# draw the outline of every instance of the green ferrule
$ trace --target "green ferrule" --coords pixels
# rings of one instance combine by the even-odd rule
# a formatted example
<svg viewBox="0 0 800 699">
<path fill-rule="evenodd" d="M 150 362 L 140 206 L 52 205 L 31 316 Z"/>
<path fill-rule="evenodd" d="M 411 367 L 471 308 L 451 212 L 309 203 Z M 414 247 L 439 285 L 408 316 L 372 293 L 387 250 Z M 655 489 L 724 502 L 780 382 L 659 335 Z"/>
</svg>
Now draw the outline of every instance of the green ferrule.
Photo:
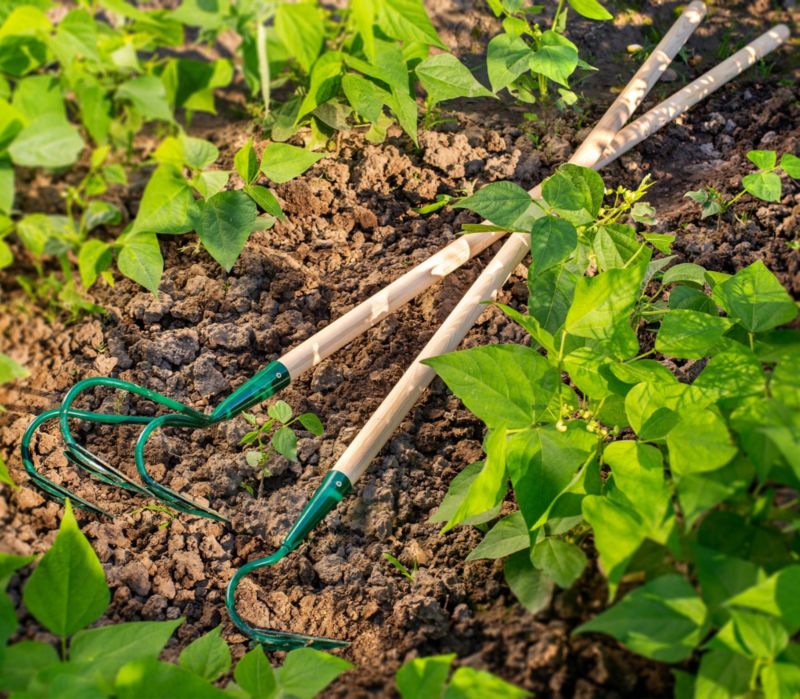
<svg viewBox="0 0 800 699">
<path fill-rule="evenodd" d="M 278 360 L 272 362 L 238 388 L 218 405 L 211 414 L 210 419 L 213 423 L 229 419 L 255 405 L 259 404 L 285 387 L 292 381 L 288 369 Z"/>
<path fill-rule="evenodd" d="M 306 505 L 284 540 L 281 548 L 286 548 L 291 551 L 298 547 L 306 537 L 352 489 L 352 484 L 345 474 L 336 470 L 331 470 L 325 477 Z"/>
</svg>

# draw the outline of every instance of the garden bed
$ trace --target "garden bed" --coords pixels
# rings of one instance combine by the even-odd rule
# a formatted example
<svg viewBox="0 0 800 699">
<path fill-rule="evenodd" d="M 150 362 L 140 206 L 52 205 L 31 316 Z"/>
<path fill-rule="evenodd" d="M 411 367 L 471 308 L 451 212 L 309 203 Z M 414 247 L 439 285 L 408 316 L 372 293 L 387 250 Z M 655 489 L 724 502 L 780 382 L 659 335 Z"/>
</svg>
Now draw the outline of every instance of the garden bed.
<svg viewBox="0 0 800 699">
<path fill-rule="evenodd" d="M 165 243 L 165 272 L 158 300 L 125 278 L 112 289 L 96 287 L 94 297 L 109 313 L 70 325 L 47 321 L 15 287 L 7 271 L 0 273 L 4 310 L 0 316 L 0 348 L 30 369 L 31 378 L 3 388 L 0 445 L 22 490 L 0 492 L 0 550 L 23 554 L 40 552 L 51 542 L 62 508 L 26 485 L 17 453 L 21 436 L 34 414 L 54 406 L 76 379 L 109 374 L 154 388 L 202 410 L 280 353 L 301 341 L 447 243 L 472 215 L 447 208 L 423 217 L 411 208 L 473 185 L 508 178 L 528 189 L 566 160 L 610 100 L 610 87 L 624 83 L 636 64 L 626 56 L 626 45 L 646 42 L 636 13 L 626 13 L 613 25 L 577 25 L 603 72 L 586 80 L 586 113 L 549 114 L 529 123 L 518 105 L 480 100 L 457 102 L 452 121 L 422 133 L 418 151 L 398 129 L 382 145 L 370 145 L 357 134 L 343 136 L 336 159 L 323 160 L 302 177 L 275 188 L 289 220 L 252 236 L 230 275 L 179 237 Z M 318 530 L 303 549 L 240 587 L 240 603 L 249 619 L 263 625 L 348 639 L 352 645 L 343 653 L 357 665 L 324 696 L 389 696 L 392 674 L 411 654 L 457 653 L 461 662 L 489 670 L 542 696 L 669 696 L 673 682 L 668 669 L 634 655 L 604 636 L 569 637 L 572 629 L 605 607 L 605 581 L 592 565 L 568 592 L 558 592 L 549 610 L 534 617 L 519 606 L 503 581 L 500 563 L 463 561 L 482 536 L 477 529 L 462 528 L 444 535 L 429 521 L 456 473 L 481 456 L 482 425 L 437 379 L 350 497 Z M 248 647 L 224 612 L 224 589 L 235 568 L 275 547 L 317 484 L 493 253 L 491 249 L 285 389 L 282 397 L 297 411 L 313 410 L 326 424 L 323 438 L 300 440 L 298 466 L 276 459 L 259 500 L 241 486 L 259 484 L 237 443 L 248 427 L 242 419 L 198 432 L 169 431 L 148 450 L 155 477 L 230 516 L 233 527 L 141 508 L 145 500 L 99 484 L 65 464 L 58 437 L 41 438 L 39 448 L 56 480 L 116 514 L 114 521 L 78 516 L 106 569 L 113 596 L 110 620 L 187 618 L 176 634 L 179 645 L 220 623 L 237 657 Z M 784 51 L 765 68 L 752 70 L 606 170 L 606 183 L 634 187 L 648 173 L 656 182 L 647 199 L 656 205 L 659 231 L 677 233 L 674 250 L 684 260 L 731 273 L 762 258 L 796 298 L 800 298 L 800 250 L 790 246 L 800 231 L 800 189 L 791 184 L 778 205 L 743 200 L 734 216 L 699 220 L 699 207 L 682 195 L 706 185 L 735 192 L 749 149 L 796 152 L 800 138 L 800 92 L 796 59 Z M 769 11 L 767 2 L 739 2 L 713 10 L 690 44 L 701 60 L 676 65 L 679 81 L 708 69 L 723 44 L 754 35 L 788 13 Z M 446 44 L 471 52 L 494 29 L 484 8 L 439 2 L 429 8 Z M 196 117 L 190 133 L 217 143 L 226 166 L 252 133 L 252 121 L 236 117 L 235 103 L 217 117 Z M 87 445 L 130 470 L 135 431 L 97 426 L 85 435 Z M 498 311 L 488 308 L 464 344 L 523 341 L 525 333 Z M 59 212 L 62 181 L 38 174 L 20 197 L 19 209 Z M 502 301 L 519 308 L 527 301 L 525 279 L 517 273 L 502 292 Z M 123 209 L 134 216 L 144 182 L 119 192 Z M 662 28 L 670 24 L 675 3 L 661 3 L 648 14 Z M 419 570 L 410 582 L 383 558 L 386 551 Z M 682 83 L 659 85 L 647 105 Z M 92 407 L 112 406 L 114 397 L 99 395 Z M 30 618 L 22 632 L 33 637 L 39 630 Z"/>
</svg>

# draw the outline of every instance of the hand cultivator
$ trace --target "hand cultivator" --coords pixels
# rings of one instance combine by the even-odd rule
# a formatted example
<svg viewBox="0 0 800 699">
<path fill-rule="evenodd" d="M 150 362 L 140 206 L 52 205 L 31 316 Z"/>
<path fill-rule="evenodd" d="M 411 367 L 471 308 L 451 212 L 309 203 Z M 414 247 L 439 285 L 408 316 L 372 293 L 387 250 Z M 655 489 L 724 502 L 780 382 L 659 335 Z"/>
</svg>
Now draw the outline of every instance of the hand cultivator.
<svg viewBox="0 0 800 699">
<path fill-rule="evenodd" d="M 102 515 L 105 511 L 38 473 L 33 462 L 30 440 L 44 422 L 57 419 L 66 444 L 65 453 L 69 461 L 105 483 L 152 495 L 179 511 L 224 521 L 224 517 L 158 482 L 148 473 L 144 452 L 149 438 L 162 427 L 204 428 L 229 419 L 266 399 L 431 286 L 508 233 L 494 230 L 462 236 L 252 377 L 207 415 L 144 387 L 112 378 L 92 378 L 79 382 L 67 394 L 61 406 L 36 418 L 23 436 L 22 460 L 33 481 L 55 499 L 71 498 L 75 505 Z M 345 645 L 343 641 L 253 627 L 240 616 L 235 607 L 236 588 L 244 576 L 277 562 L 299 546 L 306 536 L 349 492 L 435 375 L 422 361 L 455 349 L 480 314 L 484 300 L 491 299 L 530 249 L 530 234 L 513 233 L 416 359 L 320 485 L 274 554 L 248 563 L 237 571 L 229 584 L 226 603 L 233 620 L 243 632 L 272 650 L 285 650 L 305 646 L 331 648 Z M 706 14 L 704 3 L 694 2 L 688 6 L 569 161 L 574 164 L 600 170 L 785 42 L 789 31 L 780 24 L 624 128 L 625 124 Z M 144 424 L 135 447 L 135 462 L 141 483 L 136 482 L 77 443 L 70 429 L 71 419 L 108 424 Z M 104 414 L 73 408 L 81 394 L 97 386 L 127 391 L 171 411 L 159 416 Z M 531 197 L 539 196 L 539 186 L 530 191 Z"/>
</svg>

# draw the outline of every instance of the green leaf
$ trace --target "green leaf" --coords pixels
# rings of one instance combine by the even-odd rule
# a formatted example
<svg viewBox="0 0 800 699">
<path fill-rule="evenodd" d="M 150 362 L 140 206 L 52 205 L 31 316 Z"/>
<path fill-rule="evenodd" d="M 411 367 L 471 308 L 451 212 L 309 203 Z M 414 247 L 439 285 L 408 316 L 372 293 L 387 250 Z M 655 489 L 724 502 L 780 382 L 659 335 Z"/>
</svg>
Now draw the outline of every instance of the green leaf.
<svg viewBox="0 0 800 699">
<path fill-rule="evenodd" d="M 498 521 L 486 534 L 484 538 L 470 553 L 465 560 L 469 561 L 483 559 L 493 559 L 502 558 L 521 550 L 530 548 L 530 535 L 523 516 L 521 512 L 515 512 Z"/>
<path fill-rule="evenodd" d="M 564 87 L 569 87 L 568 80 L 578 65 L 578 51 L 574 44 L 564 37 L 552 30 L 548 30 L 542 33 L 540 46 L 529 59 L 529 67 L 532 72 L 540 74 Z"/>
<path fill-rule="evenodd" d="M 505 579 L 515 596 L 526 609 L 533 614 L 541 611 L 548 606 L 552 597 L 554 583 L 545 573 L 534 568 L 530 559 L 529 551 L 520 551 L 507 558 L 503 568 Z"/>
<path fill-rule="evenodd" d="M 5 154 L 0 156 L 0 214 L 9 214 L 13 208 L 15 195 L 15 178 L 13 165 L 9 157 Z"/>
<path fill-rule="evenodd" d="M 730 607 L 741 607 L 759 611 L 780 619 L 788 625 L 792 633 L 800 629 L 800 598 L 797 594 L 798 585 L 800 585 L 800 565 L 794 564 L 785 567 L 761 582 L 749 588 L 730 598 L 727 603 Z"/>
<path fill-rule="evenodd" d="M 100 273 L 108 269 L 112 261 L 113 257 L 111 246 L 105 242 L 95 239 L 89 239 L 81 247 L 78 256 L 78 263 L 82 286 L 88 289 L 94 284 Z"/>
<path fill-rule="evenodd" d="M 626 393 L 626 388 L 618 382 L 609 370 L 613 360 L 600 350 L 587 347 L 580 347 L 567 355 L 563 361 L 563 367 L 567 372 L 575 385 L 584 395 L 596 400 L 601 400 L 615 394 L 622 394 Z"/>
<path fill-rule="evenodd" d="M 688 359 L 700 359 L 714 353 L 715 348 L 719 346 L 725 333 L 732 327 L 733 322 L 726 318 L 711 315 L 691 310 L 673 310 L 664 317 L 656 338 L 655 349 L 666 356 Z"/>
<path fill-rule="evenodd" d="M 276 34 L 287 49 L 288 54 L 296 60 L 304 72 L 308 73 L 321 50 L 324 42 L 324 29 L 322 15 L 316 4 L 301 3 L 299 4 L 280 4 L 277 8 L 274 25 Z"/>
<path fill-rule="evenodd" d="M 776 167 L 777 160 L 776 151 L 758 150 L 751 150 L 746 155 L 747 159 L 753 163 L 761 170 L 771 170 Z"/>
<path fill-rule="evenodd" d="M 399 124 L 412 140 L 418 146 L 417 126 L 418 112 L 418 106 L 416 100 L 404 91 L 392 86 L 391 98 L 387 103 L 391 111 L 397 119 Z"/>
<path fill-rule="evenodd" d="M 542 195 L 545 201 L 552 207 L 562 212 L 583 212 L 588 219 L 593 220 L 599 212 L 603 202 L 604 194 L 604 184 L 600 175 L 593 170 L 568 163 L 562 166 L 551 176 L 544 181 L 542 188 Z M 583 219 L 583 223 L 589 222 Z"/>
<path fill-rule="evenodd" d="M 434 104 L 447 100 L 463 97 L 491 97 L 492 93 L 477 81 L 469 69 L 452 54 L 448 53 L 440 53 L 428 57 L 416 66 L 415 72 L 422 86 L 428 94 L 429 101 Z"/>
<path fill-rule="evenodd" d="M 228 272 L 232 269 L 256 224 L 257 210 L 254 202 L 246 193 L 237 190 L 219 192 L 205 202 L 195 220 L 195 228 L 204 247 L 215 260 Z"/>
<path fill-rule="evenodd" d="M 412 659 L 401 666 L 396 674 L 396 685 L 402 699 L 441 699 L 455 654 L 449 654 Z"/>
<path fill-rule="evenodd" d="M 740 655 L 725 649 L 707 651 L 702 657 L 695 683 L 695 697 L 699 698 L 720 699 L 731 699 L 744 696 L 748 693 L 753 672 L 753 663 Z"/>
<path fill-rule="evenodd" d="M 466 208 L 478 214 L 495 225 L 511 230 L 526 230 L 525 225 L 534 205 L 530 196 L 524 189 L 511 182 L 502 181 L 487 184 L 472 195 L 461 199 L 451 205 L 455 208 Z"/>
<path fill-rule="evenodd" d="M 705 270 L 702 266 L 692 263 L 682 263 L 673 266 L 666 270 L 662 278 L 663 285 L 666 285 L 678 282 L 682 282 L 694 285 L 702 289 L 705 283 Z"/>
<path fill-rule="evenodd" d="M 359 75 L 353 73 L 349 73 L 342 77 L 342 88 L 348 101 L 358 115 L 363 119 L 369 122 L 376 122 L 382 114 L 384 107 L 391 95 L 371 81 Z"/>
<path fill-rule="evenodd" d="M 0 657 L 0 690 L 15 692 L 14 696 L 23 697 L 31 682 L 38 673 L 59 663 L 58 654 L 53 646 L 43 642 L 28 640 L 23 640 L 4 648 L 4 657 Z"/>
<path fill-rule="evenodd" d="M 556 537 L 545 537 L 537 542 L 532 551 L 532 562 L 535 567 L 543 572 L 559 586 L 566 589 L 570 588 L 579 577 L 587 564 L 587 558 L 579 546 Z"/>
<path fill-rule="evenodd" d="M 606 496 L 588 495 L 582 501 L 582 513 L 586 521 L 592 526 L 595 546 L 598 552 L 603 572 L 608 580 L 610 596 L 613 596 L 629 562 L 646 537 L 641 517 L 631 505 Z"/>
<path fill-rule="evenodd" d="M 354 666 L 350 663 L 339 657 L 310 648 L 301 648 L 288 653 L 282 666 L 275 671 L 278 689 L 286 696 L 290 696 L 299 699 L 311 699 L 322 691 L 342 673 Z"/>
<path fill-rule="evenodd" d="M 752 351 L 737 343 L 731 345 L 729 349 L 713 356 L 705 366 L 693 385 L 713 394 L 716 400 L 731 397 L 740 397 L 763 393 L 765 385 L 765 375 L 760 363 Z"/>
<path fill-rule="evenodd" d="M 68 122 L 64 117 L 53 114 L 46 114 L 36 118 L 18 133 L 8 150 L 13 161 L 16 165 L 28 167 L 42 167 L 52 169 L 67 167 L 75 163 L 84 147 L 84 143 L 77 129 Z"/>
<path fill-rule="evenodd" d="M 29 376 L 28 370 L 7 355 L 0 353 L 0 385 Z"/>
<path fill-rule="evenodd" d="M 321 436 L 324 432 L 324 427 L 319 417 L 313 413 L 304 413 L 297 417 L 304 429 L 305 429 L 316 436 Z"/>
<path fill-rule="evenodd" d="M 376 59 L 374 28 L 375 18 L 377 9 L 376 4 L 370 0 L 351 0 L 350 5 L 350 16 L 355 26 L 357 33 L 362 38 L 364 52 L 369 61 L 374 62 Z"/>
<path fill-rule="evenodd" d="M 26 123 L 44 115 L 50 115 L 66 122 L 67 116 L 61 87 L 57 79 L 49 75 L 38 75 L 25 78 L 17 82 L 12 99 L 12 106 L 25 117 Z"/>
<path fill-rule="evenodd" d="M 729 315 L 734 318 L 750 332 L 762 332 L 790 322 L 798 315 L 798 309 L 796 304 L 772 272 L 769 271 L 761 260 L 758 260 L 717 285 L 712 289 L 712 297 Z"/>
<path fill-rule="evenodd" d="M 164 84 L 157 76 L 146 75 L 131 79 L 121 84 L 116 90 L 116 98 L 130 103 L 137 112 L 147 120 L 159 120 L 171 122 L 173 118 L 172 110 L 167 100 L 166 90 Z"/>
<path fill-rule="evenodd" d="M 156 168 L 146 186 L 131 231 L 133 233 L 144 232 L 181 234 L 191 230 L 190 211 L 193 199 L 190 186 L 179 169 L 173 165 L 163 164 Z"/>
<path fill-rule="evenodd" d="M 251 137 L 247 143 L 238 150 L 234 156 L 234 167 L 246 186 L 253 183 L 258 176 L 259 168 L 259 163 L 257 155 L 253 146 L 253 141 Z"/>
<path fill-rule="evenodd" d="M 621 601 L 595 618 L 579 626 L 575 633 L 599 632 L 611 635 L 632 651 L 653 660 L 671 663 L 688 659 L 705 634 L 707 609 L 692 587 L 681 575 L 666 575 L 651 581 L 627 594 Z"/>
<path fill-rule="evenodd" d="M 31 563 L 35 558 L 35 556 L 22 556 L 0 552 L 0 590 L 5 590 L 10 577 L 14 572 Z"/>
<path fill-rule="evenodd" d="M 782 193 L 782 186 L 780 178 L 776 173 L 772 172 L 763 173 L 759 172 L 746 175 L 742 179 L 742 183 L 743 187 L 748 193 L 761 200 L 768 202 L 780 202 Z"/>
<path fill-rule="evenodd" d="M 521 37 L 505 33 L 501 33 L 490 40 L 487 49 L 487 57 L 486 62 L 489 81 L 493 91 L 497 92 L 513 84 L 515 80 L 529 70 L 528 62 L 533 53 L 526 43 Z"/>
<path fill-rule="evenodd" d="M 325 52 L 314 65 L 312 70 L 308 89 L 300 105 L 295 118 L 295 125 L 299 124 L 302 118 L 337 96 L 340 90 L 341 74 L 343 67 L 343 61 L 342 56 L 338 51 Z"/>
<path fill-rule="evenodd" d="M 466 666 L 456 669 L 444 694 L 444 699 L 485 699 L 489 697 L 493 699 L 520 699 L 531 696 L 530 692 L 511 684 L 488 672 Z"/>
<path fill-rule="evenodd" d="M 180 666 L 209 681 L 215 681 L 231 669 L 231 654 L 228 645 L 221 637 L 221 626 L 218 626 L 196 639 L 185 648 L 180 655 Z"/>
<path fill-rule="evenodd" d="M 261 645 L 257 645 L 250 651 L 243 656 L 236 666 L 234 676 L 236 683 L 254 698 L 272 697 L 277 688 L 277 683 L 273 669 L 266 657 Z"/>
<path fill-rule="evenodd" d="M 578 237 L 576 228 L 567 221 L 547 215 L 540 218 L 534 222 L 531 232 L 531 251 L 532 265 L 534 273 L 539 273 L 561 262 L 571 255 L 577 245 Z"/>
<path fill-rule="evenodd" d="M 285 216 L 279 202 L 271 190 L 259 185 L 249 185 L 244 188 L 245 193 L 252 198 L 261 209 L 278 219 L 285 220 Z"/>
<path fill-rule="evenodd" d="M 70 505 L 67 501 L 58 534 L 52 546 L 44 555 L 24 586 L 23 599 L 26 607 L 35 618 L 51 632 L 62 638 L 68 637 L 97 619 L 104 613 L 110 601 L 110 595 L 102 565 L 86 539 L 79 529 Z"/>
<path fill-rule="evenodd" d="M 464 403 L 470 410 L 490 427 L 524 428 L 532 424 L 547 406 L 559 385 L 559 377 L 544 358 L 533 349 L 517 345 L 489 345 L 423 360 L 425 364 L 432 366 L 449 387 Z"/>
<path fill-rule="evenodd" d="M 685 474 L 712 471 L 725 465 L 737 454 L 738 450 L 733 443 L 724 420 L 716 411 L 708 409 L 690 409 L 681 412 L 680 419 L 676 425 L 666 436 L 671 470 L 679 476 Z"/>
<path fill-rule="evenodd" d="M 4 484 L 8 486 L 13 490 L 18 487 L 16 483 L 13 479 L 3 458 L 0 456 L 0 484 Z M 2 576 L 0 574 L 0 581 L 2 580 Z M 0 639 L 0 643 L 2 643 L 2 639 Z"/>
<path fill-rule="evenodd" d="M 268 408 L 268 415 L 273 418 L 284 424 L 288 423 L 291 419 L 293 415 L 292 409 L 284 400 L 279 400 Z"/>
<path fill-rule="evenodd" d="M 592 247 L 596 255 L 599 267 L 601 271 L 617 268 L 625 267 L 627 262 L 636 254 L 640 247 L 635 231 L 631 226 L 619 224 L 605 224 L 597 227 L 596 235 L 592 243 Z"/>
<path fill-rule="evenodd" d="M 117 258 L 117 266 L 122 274 L 143 286 L 154 294 L 158 294 L 158 289 L 163 272 L 163 261 L 157 237 L 154 233 L 143 232 L 125 236 Z"/>
<path fill-rule="evenodd" d="M 184 163 L 191 168 L 198 170 L 204 169 L 215 163 L 219 156 L 219 151 L 217 147 L 209 141 L 203 139 L 190 137 L 182 133 L 180 139 L 183 150 L 183 155 Z"/>
<path fill-rule="evenodd" d="M 466 466 L 460 473 L 453 478 L 446 494 L 436 511 L 432 514 L 429 521 L 434 522 L 449 522 L 455 515 L 470 489 L 471 485 L 482 471 L 485 465 L 482 460 Z M 488 522 L 495 518 L 499 511 L 499 506 L 478 516 L 465 519 L 461 524 L 476 524 Z"/>
<path fill-rule="evenodd" d="M 300 175 L 315 163 L 328 156 L 318 153 L 314 153 L 305 149 L 282 143 L 271 143 L 263 150 L 261 165 L 261 170 L 268 178 L 277 183 L 284 183 Z"/>
<path fill-rule="evenodd" d="M 609 20 L 613 19 L 613 15 L 608 12 L 597 0 L 568 0 L 569 4 L 575 12 L 589 19 L 596 20 Z"/>
<path fill-rule="evenodd" d="M 297 437 L 290 427 L 280 427 L 271 438 L 271 443 L 277 452 L 292 462 L 297 462 Z"/>
<path fill-rule="evenodd" d="M 208 170 L 197 173 L 192 179 L 192 184 L 196 190 L 206 201 L 223 190 L 229 179 L 230 174 L 228 171 L 216 170 Z M 194 211 L 190 208 L 190 212 Z"/>
<path fill-rule="evenodd" d="M 563 325 L 573 301 L 576 284 L 581 275 L 576 264 L 562 263 L 540 274 L 528 274 L 528 313 L 536 319 L 544 330 L 553 335 L 562 329 Z"/>
<path fill-rule="evenodd" d="M 782 155 L 780 162 L 780 166 L 792 179 L 800 179 L 800 158 L 790 153 L 786 153 Z"/>
<path fill-rule="evenodd" d="M 114 696 L 118 699 L 141 699 L 145 697 L 168 697 L 172 699 L 230 699 L 230 695 L 215 687 L 202 678 L 179 666 L 151 659 L 131 661 L 122 668 L 116 678 Z"/>
<path fill-rule="evenodd" d="M 150 658 L 156 660 L 169 639 L 183 619 L 159 622 L 127 622 L 82 630 L 76 633 L 70 642 L 70 662 L 87 664 L 85 673 L 93 677 L 100 676 L 105 683 L 112 684 L 119 670 L 129 662 Z"/>
<path fill-rule="evenodd" d="M 792 699 L 800 693 L 800 665 L 780 661 L 762 666 L 760 673 L 760 679 L 764 692 L 764 696 L 779 699 Z"/>
<path fill-rule="evenodd" d="M 392 1 L 379 3 L 378 25 L 388 36 L 409 43 L 418 42 L 443 49 L 447 49 L 440 39 L 428 16 L 422 0 L 390 0 Z M 376 55 L 380 55 L 379 49 Z"/>
<path fill-rule="evenodd" d="M 742 654 L 754 659 L 773 660 L 789 645 L 789 635 L 783 624 L 778 620 L 762 613 L 730 609 L 730 621 L 723 627 L 712 641 L 715 647 L 719 644 L 736 653 Z"/>
</svg>

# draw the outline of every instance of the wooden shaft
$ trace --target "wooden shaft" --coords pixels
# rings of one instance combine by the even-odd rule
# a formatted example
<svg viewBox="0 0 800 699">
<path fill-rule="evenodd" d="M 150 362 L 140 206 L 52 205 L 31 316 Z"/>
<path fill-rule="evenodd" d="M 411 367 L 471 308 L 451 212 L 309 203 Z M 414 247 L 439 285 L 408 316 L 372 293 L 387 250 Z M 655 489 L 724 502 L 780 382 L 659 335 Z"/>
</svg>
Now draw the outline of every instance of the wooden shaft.
<svg viewBox="0 0 800 699">
<path fill-rule="evenodd" d="M 441 326 L 431 338 L 409 368 L 351 443 L 333 468 L 345 474 L 352 484 L 361 476 L 435 375 L 433 369 L 420 362 L 425 359 L 455 350 L 483 310 L 482 302 L 493 299 L 512 271 L 526 256 L 530 248 L 530 234 L 514 233 L 506 242 Z M 662 115 L 674 109 L 680 114 L 704 98 L 708 93 L 709 77 L 716 89 L 749 67 L 754 61 L 778 47 L 788 36 L 788 30 L 781 25 L 762 36 L 737 54 L 624 129 L 612 143 L 602 160 L 594 163 L 595 170 L 612 161 L 668 122 Z M 703 89 L 686 90 L 696 84 L 703 85 Z"/>
<path fill-rule="evenodd" d="M 365 301 L 359 304 L 304 342 L 287 352 L 280 360 L 287 368 L 291 376 L 295 377 L 311 368 L 357 337 L 504 236 L 504 231 L 471 234 L 460 237 Z M 571 162 L 576 164 L 590 166 L 595 162 L 665 70 L 705 15 L 706 8 L 702 2 L 696 1 L 689 4 L 676 22 L 629 82 L 575 153 Z M 539 196 L 538 188 L 529 191 L 532 196 Z"/>
</svg>

